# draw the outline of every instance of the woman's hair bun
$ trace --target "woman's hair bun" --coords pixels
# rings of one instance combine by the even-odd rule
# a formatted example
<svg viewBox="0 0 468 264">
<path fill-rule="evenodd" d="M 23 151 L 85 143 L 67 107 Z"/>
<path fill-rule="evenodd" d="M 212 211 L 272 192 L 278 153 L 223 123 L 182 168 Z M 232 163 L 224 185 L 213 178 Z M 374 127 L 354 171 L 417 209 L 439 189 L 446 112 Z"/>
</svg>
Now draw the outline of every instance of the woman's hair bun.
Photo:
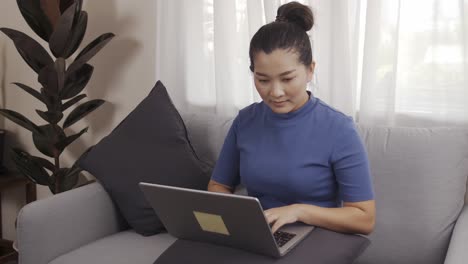
<svg viewBox="0 0 468 264">
<path fill-rule="evenodd" d="M 309 31 L 313 27 L 314 23 L 314 18 L 311 9 L 306 5 L 304 5 L 298 2 L 291 2 L 280 6 L 277 11 L 276 22 L 286 22 L 293 23 L 299 26 L 306 31 Z"/>
</svg>

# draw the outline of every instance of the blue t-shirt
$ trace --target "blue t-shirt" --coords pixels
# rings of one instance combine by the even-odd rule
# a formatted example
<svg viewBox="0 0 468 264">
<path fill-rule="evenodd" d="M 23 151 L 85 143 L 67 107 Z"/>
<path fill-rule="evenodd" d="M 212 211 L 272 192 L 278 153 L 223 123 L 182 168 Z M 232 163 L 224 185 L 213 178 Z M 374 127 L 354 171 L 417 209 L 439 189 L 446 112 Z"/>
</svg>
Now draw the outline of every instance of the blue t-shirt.
<svg viewBox="0 0 468 264">
<path fill-rule="evenodd" d="M 366 151 L 354 125 L 352 118 L 332 108 L 311 94 L 308 102 L 300 108 L 292 112 L 284 114 L 276 114 L 263 102 L 253 104 L 239 111 L 227 135 L 212 175 L 212 180 L 228 186 L 233 187 L 241 183 L 246 187 L 248 194 L 259 199 L 264 209 L 289 205 L 295 203 L 311 204 L 323 207 L 340 207 L 342 202 L 355 202 L 375 199 Z"/>
</svg>

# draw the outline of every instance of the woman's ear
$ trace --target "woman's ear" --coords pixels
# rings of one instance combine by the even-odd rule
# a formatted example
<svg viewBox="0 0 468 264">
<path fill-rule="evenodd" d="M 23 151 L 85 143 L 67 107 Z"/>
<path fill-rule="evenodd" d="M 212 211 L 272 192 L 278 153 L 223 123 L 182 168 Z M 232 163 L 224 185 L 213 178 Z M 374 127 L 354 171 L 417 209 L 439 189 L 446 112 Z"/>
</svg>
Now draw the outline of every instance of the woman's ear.
<svg viewBox="0 0 468 264">
<path fill-rule="evenodd" d="M 307 68 L 307 82 L 313 81 L 312 80 L 312 79 L 314 72 L 315 66 L 315 62 L 312 62 Z"/>
</svg>

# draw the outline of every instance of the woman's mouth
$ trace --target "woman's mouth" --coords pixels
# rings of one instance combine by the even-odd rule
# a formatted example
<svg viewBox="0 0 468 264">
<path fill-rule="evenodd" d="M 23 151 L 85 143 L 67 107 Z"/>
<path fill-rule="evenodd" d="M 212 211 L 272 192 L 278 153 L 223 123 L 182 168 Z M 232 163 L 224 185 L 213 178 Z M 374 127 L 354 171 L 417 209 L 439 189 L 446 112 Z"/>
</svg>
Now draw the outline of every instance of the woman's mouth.
<svg viewBox="0 0 468 264">
<path fill-rule="evenodd" d="M 285 105 L 287 101 L 272 101 L 272 104 L 276 107 L 281 107 Z"/>
</svg>

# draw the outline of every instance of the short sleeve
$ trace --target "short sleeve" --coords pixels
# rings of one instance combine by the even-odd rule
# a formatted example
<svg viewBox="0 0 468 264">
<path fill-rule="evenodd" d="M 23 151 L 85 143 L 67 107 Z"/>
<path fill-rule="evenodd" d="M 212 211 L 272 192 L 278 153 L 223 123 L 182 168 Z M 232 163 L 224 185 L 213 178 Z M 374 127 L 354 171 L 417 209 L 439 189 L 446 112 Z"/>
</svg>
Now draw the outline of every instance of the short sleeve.
<svg viewBox="0 0 468 264">
<path fill-rule="evenodd" d="M 240 166 L 240 154 L 239 150 L 237 146 L 237 133 L 238 123 L 239 117 L 237 116 L 234 120 L 228 132 L 226 137 L 221 151 L 213 171 L 211 179 L 221 184 L 234 188 L 239 184 L 240 180 L 239 170 Z"/>
<path fill-rule="evenodd" d="M 339 132 L 335 141 L 334 148 L 331 157 L 331 161 L 334 173 L 338 184 L 339 198 L 345 202 L 354 202 L 365 201 L 374 199 L 374 193 L 367 153 L 363 143 L 358 133 L 353 120 L 348 117 Z"/>
</svg>

